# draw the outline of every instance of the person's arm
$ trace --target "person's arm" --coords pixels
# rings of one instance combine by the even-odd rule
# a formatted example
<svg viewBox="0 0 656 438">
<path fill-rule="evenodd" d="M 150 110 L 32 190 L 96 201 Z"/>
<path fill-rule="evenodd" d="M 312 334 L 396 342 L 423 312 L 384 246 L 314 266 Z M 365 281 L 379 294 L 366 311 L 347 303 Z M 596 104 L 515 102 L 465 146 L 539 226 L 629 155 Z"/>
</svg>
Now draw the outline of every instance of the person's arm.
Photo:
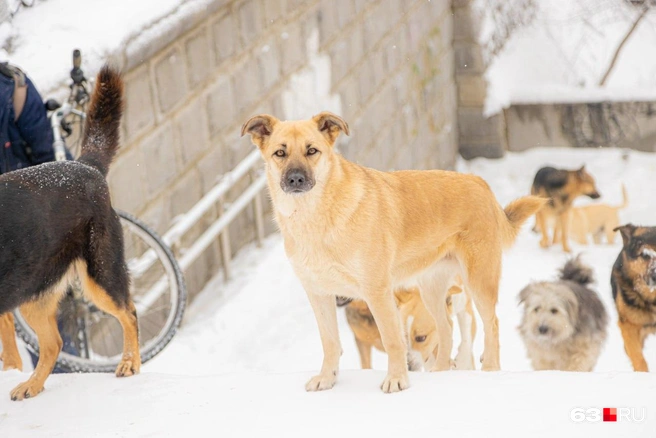
<svg viewBox="0 0 656 438">
<path fill-rule="evenodd" d="M 30 80 L 26 77 L 27 92 L 24 106 L 21 113 L 15 123 L 19 131 L 21 136 L 31 150 L 31 154 L 28 154 L 32 165 L 39 164 L 50 161 L 54 161 L 55 157 L 53 147 L 53 134 L 44 104 L 40 95 Z"/>
</svg>

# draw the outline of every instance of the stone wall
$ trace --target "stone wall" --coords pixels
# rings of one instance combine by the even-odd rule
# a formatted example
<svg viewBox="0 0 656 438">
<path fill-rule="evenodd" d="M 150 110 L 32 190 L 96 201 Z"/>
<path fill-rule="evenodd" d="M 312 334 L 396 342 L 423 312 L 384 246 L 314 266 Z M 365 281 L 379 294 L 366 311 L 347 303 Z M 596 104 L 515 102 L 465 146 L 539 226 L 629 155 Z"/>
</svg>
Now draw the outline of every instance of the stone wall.
<svg viewBox="0 0 656 438">
<path fill-rule="evenodd" d="M 457 118 L 451 1 L 447 0 L 215 0 L 206 9 L 189 14 L 175 26 L 151 40 L 127 45 L 114 56 L 126 73 L 126 106 L 123 124 L 123 147 L 108 177 L 116 206 L 139 216 L 161 233 L 170 227 L 176 216 L 188 210 L 226 172 L 253 150 L 248 138 L 239 137 L 241 124 L 255 113 L 267 112 L 282 118 L 306 118 L 324 109 L 340 113 L 351 126 L 352 135 L 341 140 L 338 147 L 350 159 L 382 170 L 412 168 L 452 168 L 457 154 Z M 221 247 L 217 241 L 186 274 L 190 294 L 194 294 L 220 269 Z M 254 237 L 253 211 L 247 210 L 230 229 L 233 253 Z M 182 249 L 218 214 L 214 211 L 181 244 Z M 229 203 L 248 182 L 247 177 L 225 201 Z M 266 220 L 269 232 L 274 229 L 272 221 Z"/>
<path fill-rule="evenodd" d="M 521 151 L 534 147 L 621 147 L 656 153 L 656 102 L 600 102 L 596 103 L 550 104 L 516 104 L 503 111 L 506 122 L 507 148 L 511 151 Z"/>
<path fill-rule="evenodd" d="M 482 49 L 477 40 L 477 36 L 480 28 L 479 19 L 471 7 L 472 0 L 453 0 L 455 69 L 458 91 L 458 112 L 459 152 L 466 159 L 477 157 L 498 158 L 504 156 L 503 121 L 500 115 L 485 117 L 483 111 L 485 103 L 487 85 L 484 75 L 486 69 Z"/>
</svg>

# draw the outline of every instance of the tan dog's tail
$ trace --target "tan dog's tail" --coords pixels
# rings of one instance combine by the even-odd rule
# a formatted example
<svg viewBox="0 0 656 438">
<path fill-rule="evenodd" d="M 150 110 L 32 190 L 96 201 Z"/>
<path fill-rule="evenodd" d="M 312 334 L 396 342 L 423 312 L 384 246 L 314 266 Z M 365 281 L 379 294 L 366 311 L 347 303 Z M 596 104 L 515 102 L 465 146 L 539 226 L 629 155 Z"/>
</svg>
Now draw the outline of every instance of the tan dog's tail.
<svg viewBox="0 0 656 438">
<path fill-rule="evenodd" d="M 624 184 L 622 182 L 621 187 L 623 199 L 623 203 L 615 208 L 619 209 L 618 210 L 626 208 L 628 205 L 628 196 L 626 188 Z"/>
<path fill-rule="evenodd" d="M 521 226 L 529 217 L 533 215 L 545 205 L 548 199 L 535 196 L 526 196 L 513 201 L 503 210 L 506 220 L 502 220 L 501 230 L 504 247 L 510 247 L 514 242 L 521 228 Z"/>
</svg>

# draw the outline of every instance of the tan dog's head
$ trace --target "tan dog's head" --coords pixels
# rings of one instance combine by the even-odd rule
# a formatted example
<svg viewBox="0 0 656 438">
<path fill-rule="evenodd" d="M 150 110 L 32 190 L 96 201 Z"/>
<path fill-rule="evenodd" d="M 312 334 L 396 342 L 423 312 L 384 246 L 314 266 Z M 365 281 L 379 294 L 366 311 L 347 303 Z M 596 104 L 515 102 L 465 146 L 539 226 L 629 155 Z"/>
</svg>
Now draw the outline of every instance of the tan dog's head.
<svg viewBox="0 0 656 438">
<path fill-rule="evenodd" d="M 284 193 L 297 196 L 307 193 L 314 188 L 317 181 L 325 181 L 330 170 L 330 163 L 334 152 L 333 146 L 340 132 L 349 133 L 349 129 L 347 123 L 337 115 L 327 112 L 323 112 L 308 120 L 296 121 L 281 121 L 274 117 L 266 114 L 253 117 L 244 124 L 241 131 L 242 136 L 248 132 L 251 136 L 252 142 L 258 147 L 267 165 L 267 170 L 270 181 L 279 181 L 280 187 Z"/>
<path fill-rule="evenodd" d="M 519 295 L 520 304 L 524 304 L 524 314 L 519 328 L 520 332 L 525 339 L 530 339 L 537 343 L 548 344 L 556 344 L 567 339 L 575 332 L 579 316 L 578 302 L 573 292 L 565 285 L 557 283 L 541 282 L 531 284 L 522 290 Z"/>
<path fill-rule="evenodd" d="M 403 320 L 407 325 L 407 331 L 409 339 L 409 349 L 420 354 L 424 365 L 429 364 L 436 357 L 438 344 L 435 321 L 422 301 L 419 290 L 415 289 L 404 289 L 396 292 L 395 297 Z"/>
<path fill-rule="evenodd" d="M 596 187 L 595 180 L 593 176 L 586 171 L 585 166 L 582 166 L 579 170 L 573 171 L 577 184 L 578 191 L 584 195 L 588 196 L 593 199 L 598 199 L 600 195 Z"/>
</svg>

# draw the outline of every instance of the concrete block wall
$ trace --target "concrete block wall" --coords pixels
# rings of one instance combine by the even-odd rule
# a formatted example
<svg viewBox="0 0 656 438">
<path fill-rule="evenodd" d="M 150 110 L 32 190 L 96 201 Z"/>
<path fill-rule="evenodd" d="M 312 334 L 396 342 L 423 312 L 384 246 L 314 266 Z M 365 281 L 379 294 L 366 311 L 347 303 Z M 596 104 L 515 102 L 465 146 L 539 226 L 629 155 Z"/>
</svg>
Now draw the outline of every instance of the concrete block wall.
<svg viewBox="0 0 656 438">
<path fill-rule="evenodd" d="M 476 15 L 471 6 L 471 0 L 455 0 L 453 4 L 454 23 L 453 44 L 455 55 L 455 70 L 458 92 L 458 112 L 459 152 L 466 160 L 477 157 L 498 158 L 503 156 L 506 148 L 503 114 L 486 117 L 483 112 L 486 96 L 486 81 L 484 77 L 486 66 L 484 60 L 482 49 L 477 40 L 477 36 L 480 27 Z"/>
<path fill-rule="evenodd" d="M 179 26 L 140 46 L 126 49 L 117 57 L 125 68 L 126 106 L 122 129 L 123 146 L 108 177 L 116 206 L 137 215 L 161 233 L 168 229 L 177 215 L 185 212 L 228 171 L 253 150 L 248 139 L 239 137 L 241 124 L 251 116 L 265 111 L 282 119 L 309 117 L 324 108 L 341 114 L 351 126 L 352 136 L 341 140 L 338 147 L 349 159 L 382 170 L 412 168 L 452 168 L 457 154 L 457 94 L 454 75 L 453 22 L 450 0 L 215 0 L 208 8 L 180 21 Z M 221 267 L 221 245 L 217 242 L 185 274 L 192 297 Z M 254 238 L 253 212 L 249 209 L 229 228 L 233 253 Z M 219 211 L 212 211 L 181 244 L 183 248 L 213 220 Z M 247 177 L 224 201 L 229 204 L 249 182 Z M 272 219 L 266 221 L 268 233 L 275 229 Z"/>
<path fill-rule="evenodd" d="M 506 122 L 508 151 L 522 151 L 535 147 L 619 147 L 648 152 L 656 152 L 656 102 L 592 102 L 586 103 L 540 104 L 514 104 L 503 111 Z"/>
</svg>

